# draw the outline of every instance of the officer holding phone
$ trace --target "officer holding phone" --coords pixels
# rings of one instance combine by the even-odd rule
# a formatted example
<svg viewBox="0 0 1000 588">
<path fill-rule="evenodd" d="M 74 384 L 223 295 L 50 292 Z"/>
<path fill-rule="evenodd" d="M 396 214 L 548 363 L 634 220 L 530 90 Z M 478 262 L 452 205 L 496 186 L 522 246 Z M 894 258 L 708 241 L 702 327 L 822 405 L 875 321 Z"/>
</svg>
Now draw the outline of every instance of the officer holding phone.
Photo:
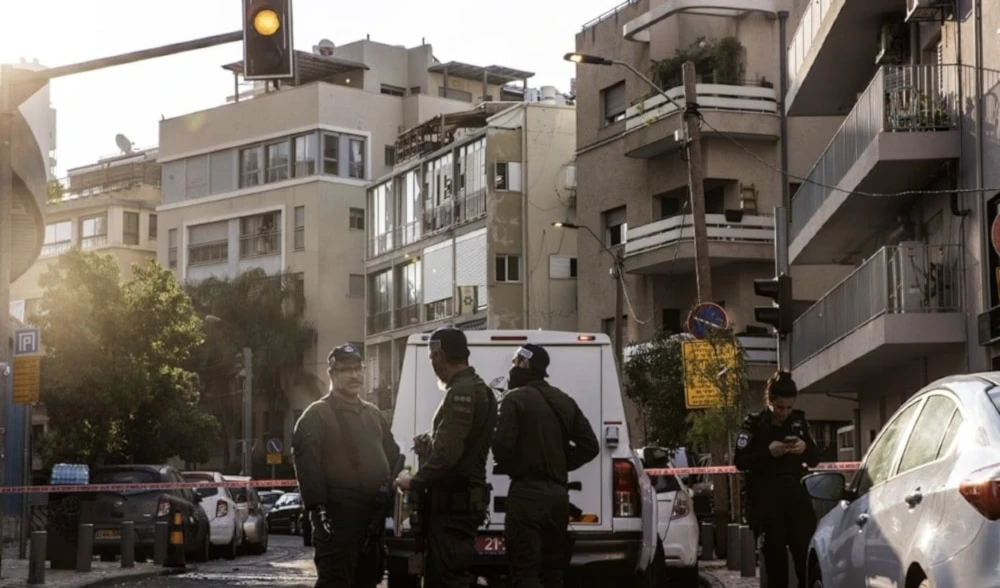
<svg viewBox="0 0 1000 588">
<path fill-rule="evenodd" d="M 748 414 L 737 437 L 734 464 L 738 470 L 746 473 L 747 519 L 761 547 L 769 588 L 787 588 L 789 584 L 786 546 L 792 555 L 799 587 L 805 588 L 808 544 L 817 524 L 810 497 L 800 482 L 802 477 L 819 462 L 819 451 L 810 433 L 805 412 L 793 409 L 798 392 L 789 372 L 777 372 L 768 380 L 765 392 L 766 410 Z"/>
</svg>

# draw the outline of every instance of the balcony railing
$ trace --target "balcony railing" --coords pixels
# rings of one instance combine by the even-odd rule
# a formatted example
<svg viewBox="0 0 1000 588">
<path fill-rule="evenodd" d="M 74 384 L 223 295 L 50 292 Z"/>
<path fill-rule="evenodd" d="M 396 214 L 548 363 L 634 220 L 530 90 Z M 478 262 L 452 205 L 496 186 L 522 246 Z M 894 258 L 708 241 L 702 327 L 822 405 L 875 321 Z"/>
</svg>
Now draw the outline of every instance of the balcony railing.
<svg viewBox="0 0 1000 588">
<path fill-rule="evenodd" d="M 108 237 L 106 233 L 101 235 L 97 235 L 82 237 L 81 240 L 81 249 L 86 250 L 104 246 L 108 244 Z"/>
<path fill-rule="evenodd" d="M 931 132 L 955 128 L 957 118 L 956 108 L 959 66 L 905 65 L 881 67 L 810 172 L 807 180 L 794 195 L 792 202 L 791 235 L 793 240 L 822 205 L 824 201 L 858 161 L 870 144 L 881 132 Z"/>
<path fill-rule="evenodd" d="M 72 241 L 62 241 L 64 242 L 48 243 L 43 245 L 40 255 L 42 257 L 60 255 L 72 249 L 73 245 Z"/>
<path fill-rule="evenodd" d="M 466 223 L 474 221 L 485 216 L 487 212 L 487 189 L 480 189 L 447 201 L 432 209 L 424 211 L 420 220 L 415 220 L 388 230 L 384 233 L 368 238 L 368 257 L 377 257 L 398 248 L 415 243 L 424 237 Z"/>
<path fill-rule="evenodd" d="M 793 35 L 787 51 L 788 55 L 788 74 L 789 86 L 793 84 L 803 64 L 829 10 L 836 0 L 810 0 Z"/>
<path fill-rule="evenodd" d="M 778 114 L 777 93 L 771 84 L 759 81 L 753 81 L 740 84 L 714 84 L 700 83 L 696 85 L 699 110 L 707 110 L 771 114 Z M 679 111 L 678 107 L 658 93 L 635 103 L 626 110 L 626 130 L 631 130 L 649 124 Z M 667 90 L 667 95 L 683 107 L 685 102 L 683 85 Z"/>
<path fill-rule="evenodd" d="M 367 318 L 367 331 L 369 335 L 374 334 L 382 333 L 390 330 L 391 326 L 391 311 L 370 314 Z"/>
<path fill-rule="evenodd" d="M 961 249 L 959 245 L 942 245 L 904 244 L 880 249 L 798 318 L 794 323 L 791 347 L 792 364 L 797 365 L 842 339 L 877 317 L 888 314 L 935 313 L 961 312 L 962 308 Z"/>
<path fill-rule="evenodd" d="M 638 4 L 639 0 L 626 0 L 626 1 L 618 5 L 614 8 L 585 23 L 582 27 L 583 30 L 588 29 L 610 18 L 617 18 L 618 13 L 632 5 Z"/>
<path fill-rule="evenodd" d="M 414 304 L 395 309 L 394 320 L 396 330 L 397 329 L 405 328 L 421 323 L 420 316 L 421 304 Z"/>
<path fill-rule="evenodd" d="M 280 253 L 280 239 L 281 235 L 280 231 L 266 231 L 255 234 L 240 236 L 240 258 L 248 258 L 276 254 Z"/>
<path fill-rule="evenodd" d="M 204 265 L 209 265 L 217 263 L 224 263 L 228 261 L 228 252 L 229 244 L 227 239 L 223 239 L 214 241 L 188 245 L 188 258 L 187 262 L 189 266 Z"/>
<path fill-rule="evenodd" d="M 455 315 L 454 298 L 448 298 L 425 304 L 425 318 L 427 322 L 449 318 Z"/>
<path fill-rule="evenodd" d="M 487 208 L 486 205 L 487 192 L 484 188 L 467 193 L 456 200 L 455 222 L 459 224 L 473 221 L 486 215 Z"/>
<path fill-rule="evenodd" d="M 626 247 L 626 256 L 648 250 L 693 240 L 694 236 L 693 219 L 691 215 L 678 215 L 629 229 Z M 744 215 L 740 221 L 728 221 L 725 214 L 706 214 L 707 235 L 710 241 L 742 243 L 774 243 L 774 221 L 772 216 Z"/>
<path fill-rule="evenodd" d="M 745 363 L 759 365 L 768 365 L 777 363 L 777 341 L 774 337 L 768 336 L 756 336 L 743 335 L 736 337 L 743 350 Z"/>
</svg>

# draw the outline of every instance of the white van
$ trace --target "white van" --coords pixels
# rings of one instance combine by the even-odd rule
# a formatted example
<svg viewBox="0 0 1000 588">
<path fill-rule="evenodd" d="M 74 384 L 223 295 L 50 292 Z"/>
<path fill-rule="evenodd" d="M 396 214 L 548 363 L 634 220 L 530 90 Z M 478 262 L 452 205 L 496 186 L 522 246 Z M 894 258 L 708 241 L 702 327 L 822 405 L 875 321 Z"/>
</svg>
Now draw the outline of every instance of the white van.
<svg viewBox="0 0 1000 588">
<path fill-rule="evenodd" d="M 570 484 L 578 483 L 579 489 L 570 491 L 570 501 L 585 513 L 571 525 L 575 535 L 572 564 L 574 571 L 581 571 L 590 579 L 602 578 L 613 579 L 616 586 L 651 586 L 657 566 L 650 565 L 658 552 L 656 493 L 630 445 L 621 388 L 618 381 L 613 350 L 607 335 L 546 331 L 467 331 L 471 365 L 502 401 L 512 357 L 519 346 L 529 343 L 545 346 L 551 358 L 548 381 L 573 397 L 590 421 L 602 447 L 598 457 L 570 475 Z M 417 462 L 412 448 L 414 436 L 431 430 L 433 416 L 443 396 L 428 358 L 427 334 L 412 335 L 407 343 L 392 424 L 393 436 L 406 456 L 406 464 L 416 470 Z M 493 474 L 492 454 L 487 464 L 488 481 L 492 486 L 488 524 L 483 524 L 477 544 L 476 574 L 491 581 L 491 585 L 500 585 L 508 572 L 502 535 L 509 477 Z M 419 587 L 419 580 L 408 574 L 408 561 L 414 550 L 414 541 L 406 520 L 397 538 L 391 530 L 387 533 L 389 588 Z"/>
</svg>

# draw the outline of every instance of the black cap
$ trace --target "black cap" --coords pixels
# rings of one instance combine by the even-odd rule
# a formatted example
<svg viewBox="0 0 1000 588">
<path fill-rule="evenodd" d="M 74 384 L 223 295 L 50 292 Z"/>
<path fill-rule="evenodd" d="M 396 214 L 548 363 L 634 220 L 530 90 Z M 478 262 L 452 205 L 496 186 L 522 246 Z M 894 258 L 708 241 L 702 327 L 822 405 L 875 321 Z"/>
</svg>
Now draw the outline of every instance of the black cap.
<svg viewBox="0 0 1000 588">
<path fill-rule="evenodd" d="M 355 366 L 363 364 L 363 359 L 360 350 L 354 345 L 350 343 L 346 343 L 336 347 L 328 354 L 328 363 L 330 367 L 339 366 Z"/>
<path fill-rule="evenodd" d="M 525 344 L 519 349 L 518 354 L 527 359 L 534 370 L 544 377 L 548 377 L 547 368 L 550 364 L 550 358 L 548 353 L 542 346 L 534 344 Z"/>
<path fill-rule="evenodd" d="M 434 331 L 429 338 L 429 346 L 431 350 L 440 350 L 449 360 L 467 360 L 470 354 L 467 339 L 463 331 L 454 327 L 443 327 Z"/>
</svg>

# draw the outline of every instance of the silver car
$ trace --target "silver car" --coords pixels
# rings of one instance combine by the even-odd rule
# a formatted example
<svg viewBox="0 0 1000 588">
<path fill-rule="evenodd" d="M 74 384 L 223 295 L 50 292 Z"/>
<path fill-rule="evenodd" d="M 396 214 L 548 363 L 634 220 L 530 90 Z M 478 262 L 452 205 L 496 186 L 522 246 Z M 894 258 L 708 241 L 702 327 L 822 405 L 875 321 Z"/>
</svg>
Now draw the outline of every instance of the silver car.
<svg viewBox="0 0 1000 588">
<path fill-rule="evenodd" d="M 830 510 L 820 521 L 809 548 L 810 587 L 879 588 L 895 587 L 942 588 L 1000 585 L 1000 566 L 996 565 L 1000 535 L 1000 372 L 943 378 L 923 388 L 896 411 L 874 441 L 857 472 L 846 486 L 843 474 L 832 472 L 815 473 L 802 480 L 816 504 Z"/>
<path fill-rule="evenodd" d="M 269 539 L 268 527 L 262 503 L 255 488 L 249 485 L 251 478 L 244 476 L 224 476 L 225 481 L 248 483 L 247 486 L 235 487 L 231 488 L 238 509 L 245 513 L 246 518 L 243 529 L 245 537 L 244 550 L 253 554 L 261 554 L 267 551 Z"/>
</svg>

